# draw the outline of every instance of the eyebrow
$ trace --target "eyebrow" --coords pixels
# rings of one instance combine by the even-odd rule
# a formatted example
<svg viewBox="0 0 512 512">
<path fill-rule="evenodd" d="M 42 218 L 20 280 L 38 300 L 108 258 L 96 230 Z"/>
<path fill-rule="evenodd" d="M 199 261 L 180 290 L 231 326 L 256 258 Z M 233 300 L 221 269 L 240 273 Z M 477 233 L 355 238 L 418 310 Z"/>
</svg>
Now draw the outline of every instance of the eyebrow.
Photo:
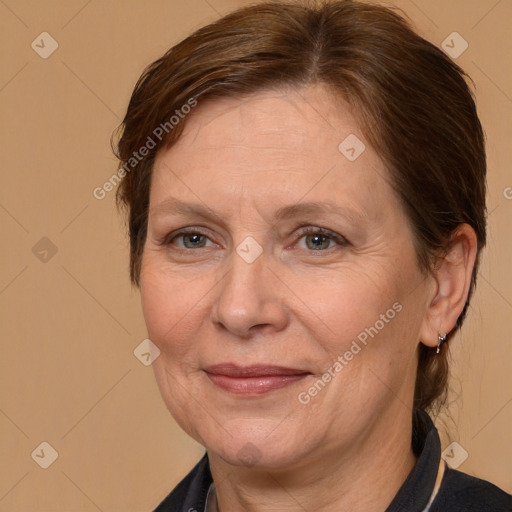
<svg viewBox="0 0 512 512">
<path fill-rule="evenodd" d="M 279 208 L 274 215 L 276 221 L 284 220 L 300 216 L 311 215 L 318 215 L 333 214 L 345 217 L 353 223 L 359 223 L 366 217 L 363 213 L 347 206 L 342 206 L 327 202 L 323 203 L 315 202 L 302 202 L 296 204 Z"/>
<path fill-rule="evenodd" d="M 149 215 L 158 215 L 159 213 L 168 214 L 176 214 L 185 216 L 188 215 L 193 215 L 207 219 L 213 219 L 221 220 L 221 217 L 210 208 L 203 204 L 183 202 L 175 198 L 170 197 L 159 203 L 152 208 L 150 208 Z"/>
<path fill-rule="evenodd" d="M 346 218 L 352 223 L 361 223 L 367 215 L 348 206 L 342 206 L 327 202 L 323 203 L 317 202 L 301 202 L 291 205 L 285 206 L 280 208 L 274 213 L 273 218 L 274 222 L 287 220 L 302 216 L 308 216 L 332 214 L 338 215 Z M 222 218 L 210 208 L 203 204 L 184 202 L 172 197 L 166 199 L 150 209 L 150 215 L 166 214 L 183 215 L 183 216 L 192 215 L 209 220 L 213 219 L 222 222 Z"/>
</svg>

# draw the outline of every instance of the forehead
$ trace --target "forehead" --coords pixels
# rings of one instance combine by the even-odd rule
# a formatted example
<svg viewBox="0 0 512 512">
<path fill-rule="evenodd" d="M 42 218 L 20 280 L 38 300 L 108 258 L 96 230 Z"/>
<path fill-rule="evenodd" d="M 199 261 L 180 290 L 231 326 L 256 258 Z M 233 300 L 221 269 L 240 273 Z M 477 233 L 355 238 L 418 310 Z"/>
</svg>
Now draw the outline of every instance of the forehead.
<svg viewBox="0 0 512 512">
<path fill-rule="evenodd" d="M 350 106 L 325 85 L 319 84 L 305 89 L 290 89 L 266 90 L 242 97 L 207 100 L 196 108 L 186 121 L 185 130 L 175 146 L 186 148 L 193 144 L 195 149 L 219 146 L 249 146 L 261 149 L 278 147 L 282 149 L 297 149 L 298 143 L 306 150 L 330 144 L 330 136 L 339 137 L 342 133 L 336 133 L 342 123 L 343 129 L 355 132 L 360 131 Z"/>
<path fill-rule="evenodd" d="M 198 105 L 187 119 L 182 135 L 171 148 L 160 151 L 155 162 L 150 202 L 154 206 L 169 194 L 210 203 L 216 198 L 228 200 L 228 196 L 253 199 L 265 197 L 278 208 L 286 202 L 296 202 L 306 195 L 312 200 L 327 199 L 356 203 L 366 194 L 366 202 L 377 199 L 382 193 L 389 194 L 386 171 L 382 162 L 364 138 L 351 107 L 325 86 L 319 85 L 307 89 L 293 90 L 269 90 L 241 98 L 214 99 Z M 345 140 L 351 141 L 357 152 L 363 150 L 356 160 L 351 160 L 343 150 Z"/>
</svg>

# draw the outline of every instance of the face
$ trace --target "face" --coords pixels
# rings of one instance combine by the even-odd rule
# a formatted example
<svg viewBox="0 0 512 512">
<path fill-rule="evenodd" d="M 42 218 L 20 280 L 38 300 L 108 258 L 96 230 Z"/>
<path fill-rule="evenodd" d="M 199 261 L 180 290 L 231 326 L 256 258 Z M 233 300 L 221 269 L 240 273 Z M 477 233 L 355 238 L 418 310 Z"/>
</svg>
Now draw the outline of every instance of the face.
<svg viewBox="0 0 512 512">
<path fill-rule="evenodd" d="M 266 91 L 241 99 L 214 100 L 198 106 L 188 120 L 183 134 L 175 145 L 158 153 L 151 186 L 147 239 L 142 260 L 141 283 L 142 304 L 150 338 L 162 352 L 153 364 L 159 388 L 170 411 L 182 428 L 214 454 L 233 464 L 278 468 L 304 464 L 331 453 L 348 454 L 387 430 L 401 418 L 410 418 L 416 368 L 416 351 L 431 289 L 416 260 L 411 229 L 394 192 L 386 168 L 362 134 L 350 107 L 338 100 L 322 85 L 298 91 Z M 351 144 L 339 146 L 352 133 Z"/>
</svg>

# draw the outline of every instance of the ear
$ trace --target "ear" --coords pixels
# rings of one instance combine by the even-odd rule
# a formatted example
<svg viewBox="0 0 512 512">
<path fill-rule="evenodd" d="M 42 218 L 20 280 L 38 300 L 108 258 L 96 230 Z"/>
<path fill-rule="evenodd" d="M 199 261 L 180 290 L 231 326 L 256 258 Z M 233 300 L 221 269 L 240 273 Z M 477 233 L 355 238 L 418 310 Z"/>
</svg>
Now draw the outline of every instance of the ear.
<svg viewBox="0 0 512 512">
<path fill-rule="evenodd" d="M 474 229 L 467 224 L 462 224 L 452 234 L 450 247 L 445 255 L 440 257 L 433 271 L 433 276 L 435 283 L 434 290 L 424 318 L 420 333 L 420 338 L 423 344 L 435 348 L 438 344 L 438 334 L 443 335 L 450 332 L 455 326 L 457 320 L 465 305 L 468 295 L 477 252 L 477 239 Z"/>
</svg>

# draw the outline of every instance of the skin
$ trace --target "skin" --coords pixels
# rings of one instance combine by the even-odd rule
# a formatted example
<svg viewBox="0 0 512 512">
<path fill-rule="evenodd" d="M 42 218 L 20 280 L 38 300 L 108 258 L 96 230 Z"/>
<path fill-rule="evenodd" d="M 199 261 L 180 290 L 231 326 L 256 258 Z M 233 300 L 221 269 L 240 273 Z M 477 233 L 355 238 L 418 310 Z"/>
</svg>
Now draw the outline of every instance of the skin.
<svg viewBox="0 0 512 512">
<path fill-rule="evenodd" d="M 149 336 L 162 352 L 152 365 L 163 397 L 174 418 L 187 433 L 207 448 L 220 511 L 279 511 L 385 510 L 415 464 L 411 448 L 411 416 L 419 341 L 435 348 L 438 334 L 452 329 L 466 299 L 476 251 L 474 230 L 464 224 L 454 235 L 452 248 L 429 275 L 418 266 L 410 227 L 390 183 L 385 165 L 364 137 L 348 104 L 336 100 L 326 86 L 316 85 L 303 90 L 264 91 L 248 97 L 203 102 L 190 115 L 178 143 L 158 153 L 152 181 L 147 236 L 141 271 L 141 297 Z M 213 384 L 203 368 L 226 361 L 240 365 L 268 364 L 301 369 L 311 374 L 288 387 L 257 396 L 232 395 Z M 397 302 L 402 308 L 307 405 L 299 402 L 298 395 L 312 386 L 351 345 L 360 333 L 374 324 Z M 337 148 L 349 134 L 355 134 L 367 147 L 352 163 Z M 246 237 L 253 237 L 263 252 L 250 264 L 235 251 Z M 307 203 L 323 204 L 325 211 L 289 210 L 289 216 L 275 217 L 280 209 Z M 304 234 L 303 225 L 332 231 L 340 239 Z M 204 208 L 202 214 L 176 207 L 176 201 Z M 180 236 L 179 229 L 188 228 L 206 237 Z M 311 250 L 313 241 L 319 242 L 323 249 Z M 325 209 L 327 203 L 340 209 Z"/>
</svg>

